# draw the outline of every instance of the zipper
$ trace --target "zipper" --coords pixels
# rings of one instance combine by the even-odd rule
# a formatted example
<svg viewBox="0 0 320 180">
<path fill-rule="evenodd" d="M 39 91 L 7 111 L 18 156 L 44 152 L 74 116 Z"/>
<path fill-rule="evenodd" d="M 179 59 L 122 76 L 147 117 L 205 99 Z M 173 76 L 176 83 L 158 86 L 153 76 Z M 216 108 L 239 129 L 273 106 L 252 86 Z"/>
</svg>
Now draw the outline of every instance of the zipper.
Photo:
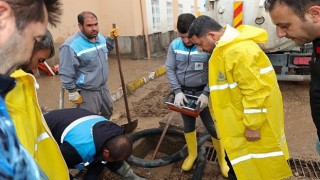
<svg viewBox="0 0 320 180">
<path fill-rule="evenodd" d="M 101 68 L 101 72 L 103 80 L 103 82 L 100 82 L 103 84 L 100 84 L 100 88 L 102 86 L 105 81 L 104 77 L 103 73 L 104 75 L 103 70 L 103 65 L 100 55 L 99 51 L 96 45 L 96 43 L 94 44 L 97 52 L 99 61 Z"/>
<path fill-rule="evenodd" d="M 186 68 L 184 72 L 184 87 L 186 84 L 186 76 L 187 70 L 190 64 L 190 58 L 189 60 L 191 51 L 192 48 L 189 48 L 189 52 L 187 58 L 187 64 Z"/>
</svg>

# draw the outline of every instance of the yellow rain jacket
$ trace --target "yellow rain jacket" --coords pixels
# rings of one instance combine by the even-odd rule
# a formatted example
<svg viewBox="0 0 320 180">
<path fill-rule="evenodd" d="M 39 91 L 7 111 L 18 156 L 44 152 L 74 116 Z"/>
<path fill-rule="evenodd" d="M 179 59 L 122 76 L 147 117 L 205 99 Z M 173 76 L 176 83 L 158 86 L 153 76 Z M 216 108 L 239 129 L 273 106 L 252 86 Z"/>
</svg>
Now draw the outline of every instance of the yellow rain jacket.
<svg viewBox="0 0 320 180">
<path fill-rule="evenodd" d="M 284 116 L 281 92 L 278 85 L 275 72 L 267 56 L 256 43 L 265 43 L 267 40 L 267 32 L 260 28 L 244 25 L 237 30 L 229 26 L 227 26 L 224 34 L 217 43 L 209 62 L 210 107 L 216 118 L 216 127 L 236 175 L 239 180 L 279 180 L 291 176 L 292 174 L 286 160 L 289 159 L 289 154 L 284 129 Z M 246 128 L 260 131 L 261 139 L 254 142 L 247 141 L 244 135 Z"/>
<path fill-rule="evenodd" d="M 16 85 L 14 89 L 7 94 L 5 99 L 8 110 L 16 129 L 17 135 L 21 143 L 27 150 L 46 174 L 50 180 L 62 180 L 69 179 L 68 169 L 58 146 L 53 137 L 45 121 L 38 104 L 37 96 L 35 86 L 37 86 L 36 82 L 33 76 L 21 70 L 17 70 L 10 76 L 16 78 Z"/>
</svg>

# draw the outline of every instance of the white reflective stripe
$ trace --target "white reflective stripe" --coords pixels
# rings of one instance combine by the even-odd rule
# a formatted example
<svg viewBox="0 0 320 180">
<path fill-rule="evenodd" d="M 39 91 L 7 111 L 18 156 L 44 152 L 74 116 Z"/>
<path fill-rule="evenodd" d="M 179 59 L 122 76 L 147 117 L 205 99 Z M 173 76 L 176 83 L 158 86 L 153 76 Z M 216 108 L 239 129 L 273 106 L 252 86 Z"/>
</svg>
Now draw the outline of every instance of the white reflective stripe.
<svg viewBox="0 0 320 180">
<path fill-rule="evenodd" d="M 95 115 L 89 115 L 91 116 L 86 116 L 78 119 L 73 122 L 67 126 L 67 127 L 63 132 L 61 136 L 60 142 L 63 143 L 64 138 L 69 131 L 76 126 L 81 123 L 95 118 L 100 118 L 103 116 Z"/>
<path fill-rule="evenodd" d="M 234 89 L 237 85 L 237 83 L 235 82 L 231 84 L 229 84 L 230 89 Z"/>
<path fill-rule="evenodd" d="M 230 161 L 232 165 L 234 165 L 241 162 L 254 158 L 252 159 L 258 159 L 271 157 L 280 156 L 284 155 L 282 151 L 278 151 L 276 152 L 265 153 L 259 154 L 249 154 L 235 159 Z"/>
<path fill-rule="evenodd" d="M 286 140 L 286 139 L 285 135 L 283 135 L 280 140 L 280 146 L 282 146 L 282 145 Z"/>
<path fill-rule="evenodd" d="M 187 55 L 190 53 L 190 55 L 196 54 L 200 54 L 199 53 L 198 51 L 192 51 L 192 52 L 180 50 L 174 50 L 175 53 Z"/>
<path fill-rule="evenodd" d="M 99 49 L 107 46 L 105 45 L 107 44 L 101 44 L 101 45 L 91 48 L 81 51 L 77 53 L 77 56 L 81 56 L 83 54 L 89 52 L 97 50 L 95 49 Z"/>
<path fill-rule="evenodd" d="M 271 65 L 268 67 L 260 69 L 260 74 L 264 74 L 269 72 L 273 70 L 273 66 Z"/>
<path fill-rule="evenodd" d="M 237 83 L 235 82 L 231 84 L 226 84 L 228 83 L 221 85 L 214 85 L 209 87 L 210 89 L 210 91 L 217 90 L 223 90 L 229 87 L 231 89 L 235 88 L 236 86 L 237 88 Z"/>
<path fill-rule="evenodd" d="M 45 139 L 50 137 L 48 133 L 47 132 L 43 132 L 45 133 L 40 134 L 37 139 L 37 143 L 35 145 L 35 151 L 37 151 L 38 145 L 39 142 Z"/>
<path fill-rule="evenodd" d="M 261 109 L 244 109 L 244 113 L 247 114 L 262 113 L 266 113 L 267 111 L 267 109 L 265 108 Z"/>
</svg>

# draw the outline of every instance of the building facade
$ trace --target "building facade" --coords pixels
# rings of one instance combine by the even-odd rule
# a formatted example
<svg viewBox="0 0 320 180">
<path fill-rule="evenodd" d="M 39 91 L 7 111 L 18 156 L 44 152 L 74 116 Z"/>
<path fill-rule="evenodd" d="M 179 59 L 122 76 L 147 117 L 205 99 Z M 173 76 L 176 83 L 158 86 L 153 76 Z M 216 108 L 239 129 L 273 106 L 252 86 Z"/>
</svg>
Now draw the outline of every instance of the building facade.
<svg viewBox="0 0 320 180">
<path fill-rule="evenodd" d="M 60 23 L 57 28 L 49 28 L 53 35 L 56 46 L 57 52 L 59 47 L 64 40 L 79 30 L 77 20 L 77 15 L 83 11 L 91 11 L 97 15 L 101 34 L 107 36 L 114 23 L 119 27 L 120 32 L 119 43 L 119 51 L 122 58 L 139 59 L 154 57 L 164 53 L 172 40 L 177 37 L 176 28 L 177 16 L 182 13 L 191 13 L 196 15 L 200 12 L 203 5 L 202 0 L 107 0 L 93 0 L 87 1 L 69 0 L 67 1 L 63 1 L 63 14 Z M 58 60 L 58 52 L 53 61 L 48 63 L 56 63 Z M 115 50 L 109 53 L 115 56 Z"/>
</svg>

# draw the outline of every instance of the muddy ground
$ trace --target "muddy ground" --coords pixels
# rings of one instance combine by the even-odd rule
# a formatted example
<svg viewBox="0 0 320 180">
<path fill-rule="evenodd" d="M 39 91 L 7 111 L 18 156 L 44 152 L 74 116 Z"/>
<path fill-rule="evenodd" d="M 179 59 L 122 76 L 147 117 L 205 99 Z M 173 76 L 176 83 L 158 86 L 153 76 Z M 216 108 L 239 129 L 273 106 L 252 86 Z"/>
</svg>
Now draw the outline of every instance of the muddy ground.
<svg viewBox="0 0 320 180">
<path fill-rule="evenodd" d="M 292 158 L 309 161 L 314 161 L 319 162 L 320 159 L 315 150 L 316 132 L 315 127 L 311 119 L 308 92 L 309 87 L 307 82 L 302 83 L 290 82 L 279 82 L 283 97 L 285 114 L 285 129 L 290 153 Z M 146 129 L 160 127 L 159 122 L 166 122 L 168 117 L 171 112 L 163 102 L 163 97 L 169 90 L 165 75 L 162 75 L 137 89 L 128 96 L 130 113 L 133 119 L 138 119 L 138 126 L 133 133 Z M 58 76 L 50 77 L 41 73 L 41 76 L 37 77 L 40 88 L 38 92 L 39 104 L 46 109 L 57 109 L 59 104 L 60 81 Z M 126 84 L 138 78 L 146 75 L 150 72 L 155 70 L 165 63 L 165 57 L 149 60 L 122 60 L 122 66 Z M 173 164 L 160 168 L 141 168 L 133 166 L 133 169 L 140 175 L 150 179 L 191 179 L 195 169 L 187 173 L 180 170 L 182 160 Z M 108 84 L 111 92 L 115 91 L 121 86 L 120 81 L 118 68 L 116 59 L 110 59 L 110 76 Z M 114 112 L 113 121 L 120 125 L 128 123 L 125 117 L 126 112 L 123 98 L 114 102 Z M 220 174 L 216 162 L 207 161 L 206 168 L 202 179 L 223 179 Z M 106 170 L 102 179 L 118 179 L 120 178 Z M 73 107 L 73 105 L 65 98 L 65 107 Z M 177 120 L 181 117 L 178 115 L 174 115 Z M 146 158 L 151 158 L 149 153 Z M 173 146 L 172 144 L 167 146 Z"/>
</svg>

